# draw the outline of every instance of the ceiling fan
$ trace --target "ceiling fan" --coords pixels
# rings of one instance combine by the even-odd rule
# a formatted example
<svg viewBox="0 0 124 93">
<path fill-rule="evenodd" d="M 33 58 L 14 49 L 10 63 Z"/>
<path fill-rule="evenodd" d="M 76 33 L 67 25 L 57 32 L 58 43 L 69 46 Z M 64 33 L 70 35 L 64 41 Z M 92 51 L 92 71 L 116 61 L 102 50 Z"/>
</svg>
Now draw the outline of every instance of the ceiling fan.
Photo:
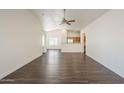
<svg viewBox="0 0 124 93">
<path fill-rule="evenodd" d="M 65 24 L 71 25 L 71 22 L 75 22 L 75 20 L 67 20 L 65 17 L 65 15 L 66 9 L 63 9 L 64 15 L 64 16 L 60 25 Z"/>
</svg>

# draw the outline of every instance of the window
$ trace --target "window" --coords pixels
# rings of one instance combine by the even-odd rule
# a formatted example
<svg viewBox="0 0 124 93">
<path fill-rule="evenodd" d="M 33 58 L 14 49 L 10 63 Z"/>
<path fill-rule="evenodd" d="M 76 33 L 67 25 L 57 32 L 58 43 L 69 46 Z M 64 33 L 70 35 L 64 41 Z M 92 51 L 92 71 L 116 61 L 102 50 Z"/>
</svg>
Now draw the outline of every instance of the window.
<svg viewBox="0 0 124 93">
<path fill-rule="evenodd" d="M 49 38 L 49 46 L 57 46 L 58 44 L 58 38 L 54 37 L 55 38 Z"/>
<path fill-rule="evenodd" d="M 43 34 L 42 39 L 42 45 L 44 48 L 45 44 L 45 36 Z"/>
<path fill-rule="evenodd" d="M 68 39 L 68 43 L 73 43 L 73 39 Z"/>
</svg>

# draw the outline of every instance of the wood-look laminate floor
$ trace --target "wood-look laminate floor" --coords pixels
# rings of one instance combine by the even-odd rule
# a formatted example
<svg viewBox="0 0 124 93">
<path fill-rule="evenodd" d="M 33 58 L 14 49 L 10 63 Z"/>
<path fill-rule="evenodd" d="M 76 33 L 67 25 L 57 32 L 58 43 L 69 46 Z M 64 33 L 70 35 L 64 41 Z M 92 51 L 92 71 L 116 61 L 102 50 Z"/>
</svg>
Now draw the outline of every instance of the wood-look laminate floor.
<svg viewBox="0 0 124 93">
<path fill-rule="evenodd" d="M 117 84 L 124 83 L 124 79 L 119 76 L 113 72 L 106 68 L 102 65 L 98 63 L 89 57 L 84 55 L 82 54 L 84 53 L 62 53 L 58 50 L 49 50 L 47 53 L 40 57 L 28 64 L 14 72 L 1 80 L 0 79 L 0 83 L 11 84 L 24 84 L 22 83 L 29 84 L 57 84 L 55 83 L 62 84 L 102 84 L 100 83 L 107 84 L 107 83 L 110 84 L 114 83 Z"/>
</svg>

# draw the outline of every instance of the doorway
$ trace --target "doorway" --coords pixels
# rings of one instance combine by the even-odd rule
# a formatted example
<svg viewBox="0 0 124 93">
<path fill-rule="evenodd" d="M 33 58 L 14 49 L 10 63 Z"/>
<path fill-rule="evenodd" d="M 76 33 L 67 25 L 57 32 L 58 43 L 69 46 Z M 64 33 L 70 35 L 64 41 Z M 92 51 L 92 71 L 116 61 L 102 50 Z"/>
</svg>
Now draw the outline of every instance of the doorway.
<svg viewBox="0 0 124 93">
<path fill-rule="evenodd" d="M 46 40 L 47 45 L 47 49 L 61 49 L 61 35 L 62 35 L 60 30 L 56 30 L 54 31 L 48 31 L 47 34 L 47 42 Z"/>
<path fill-rule="evenodd" d="M 86 35 L 87 34 L 83 33 L 83 44 L 84 52 L 84 56 L 86 53 Z"/>
</svg>

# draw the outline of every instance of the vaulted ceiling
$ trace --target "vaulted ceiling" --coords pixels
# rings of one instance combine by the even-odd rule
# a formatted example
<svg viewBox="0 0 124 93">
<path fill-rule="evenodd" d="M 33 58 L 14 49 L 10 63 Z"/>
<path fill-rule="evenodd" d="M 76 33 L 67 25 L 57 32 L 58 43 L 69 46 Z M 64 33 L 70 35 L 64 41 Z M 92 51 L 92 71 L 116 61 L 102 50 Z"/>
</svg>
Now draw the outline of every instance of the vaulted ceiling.
<svg viewBox="0 0 124 93">
<path fill-rule="evenodd" d="M 65 12 L 66 19 L 71 20 L 71 19 L 75 19 L 77 21 L 71 24 L 73 25 L 68 25 L 66 24 L 60 25 L 61 21 L 62 23 L 63 13 L 63 9 L 40 9 L 36 10 L 30 10 L 37 15 L 42 22 L 43 28 L 46 32 L 47 31 L 58 29 L 68 29 L 79 30 L 85 27 L 92 22 L 102 15 L 109 10 L 101 9 L 66 9 L 66 14 Z"/>
</svg>

